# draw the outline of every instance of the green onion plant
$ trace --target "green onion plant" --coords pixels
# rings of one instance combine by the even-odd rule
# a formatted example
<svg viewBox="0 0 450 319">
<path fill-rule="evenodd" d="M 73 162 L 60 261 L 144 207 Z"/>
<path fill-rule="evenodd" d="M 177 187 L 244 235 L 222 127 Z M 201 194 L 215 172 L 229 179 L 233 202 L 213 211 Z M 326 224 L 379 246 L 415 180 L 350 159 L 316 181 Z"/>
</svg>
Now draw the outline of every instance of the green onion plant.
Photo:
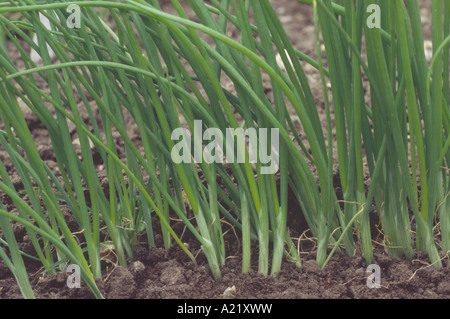
<svg viewBox="0 0 450 319">
<path fill-rule="evenodd" d="M 19 70 L 4 47 L 0 48 L 0 115 L 3 125 L 0 135 L 1 148 L 5 150 L 23 184 L 23 190 L 16 190 L 4 163 L 0 164 L 0 192 L 9 196 L 16 209 L 8 212 L 0 202 L 0 228 L 2 232 L 0 256 L 17 280 L 24 297 L 35 297 L 26 272 L 24 253 L 19 250 L 11 225 L 18 222 L 25 227 L 38 259 L 47 272 L 63 271 L 68 264 L 80 265 L 82 279 L 98 299 L 103 297 L 95 282 L 103 276 L 100 251 L 103 244 L 113 248 L 122 267 L 134 258 L 133 253 L 141 234 L 146 234 L 149 247 L 155 244 L 154 233 L 157 224 L 166 249 L 177 243 L 195 263 L 195 257 L 172 227 L 171 216 L 179 218 L 198 241 L 214 278 L 220 281 L 227 256 L 222 219 L 242 232 L 242 273 L 251 270 L 252 241 L 258 244 L 258 273 L 277 276 L 285 257 L 301 268 L 301 261 L 287 225 L 289 190 L 294 193 L 303 214 L 317 244 L 316 261 L 323 269 L 337 249 L 343 248 L 350 257 L 360 253 L 369 264 L 374 262 L 369 210 L 373 202 L 380 218 L 386 251 L 393 257 L 412 258 L 416 249 L 425 251 L 436 268 L 442 266 L 440 252 L 450 251 L 449 182 L 448 168 L 450 140 L 449 83 L 450 1 L 432 1 L 434 58 L 428 64 L 424 55 L 424 38 L 418 1 L 333 0 L 308 0 L 314 12 L 317 58 L 309 57 L 294 47 L 269 0 L 171 1 L 177 15 L 162 11 L 157 0 L 39 2 L 32 0 L 5 1 L 0 7 L 0 29 L 5 31 L 9 46 L 17 47 L 26 68 Z M 277 129 L 279 141 L 278 153 L 274 155 L 272 135 L 258 146 L 276 158 L 277 174 L 266 174 L 261 154 L 246 148 L 245 161 L 206 161 L 194 146 L 202 146 L 202 134 L 211 127 L 221 130 Z M 47 129 L 58 167 L 58 175 L 41 157 L 19 106 L 19 98 Z M 302 65 L 307 62 L 319 72 L 323 88 L 326 123 L 320 122 L 319 109 Z M 80 7 L 81 28 L 70 28 L 67 24 L 69 4 Z M 126 118 L 131 116 L 140 136 L 139 144 L 130 138 Z M 102 183 L 93 149 L 98 153 L 109 183 Z M 245 146 L 245 139 L 237 138 L 237 146 L 226 140 L 223 152 Z M 372 18 L 370 8 L 379 9 L 379 26 L 367 23 Z M 269 100 L 263 84 L 264 75 L 269 77 L 273 95 Z M 20 23 L 7 18 L 7 12 L 20 12 L 25 18 Z M 43 57 L 39 66 L 29 58 L 30 47 Z M 76 152 L 70 127 L 75 127 L 82 154 Z M 290 109 L 301 119 L 301 133 L 292 121 Z M 52 26 L 50 31 L 40 22 L 39 12 L 48 18 Z M 239 41 L 227 36 L 230 27 L 240 31 Z M 78 228 L 68 227 L 67 207 Z M 125 150 L 120 153 L 114 137 L 119 135 Z M 341 199 L 335 191 L 336 180 L 344 193 Z M 186 6 L 195 14 L 197 23 L 188 17 Z M 194 148 L 194 155 L 176 152 Z M 339 166 L 338 177 L 334 177 L 334 164 Z M 249 161 L 251 154 L 257 158 L 255 165 Z M 33 42 L 30 30 L 36 34 L 37 44 Z M 279 54 L 284 68 L 276 62 Z M 51 60 L 50 48 L 57 56 Z M 181 128 L 186 134 L 175 135 Z M 332 140 L 334 122 L 336 139 Z"/>
</svg>

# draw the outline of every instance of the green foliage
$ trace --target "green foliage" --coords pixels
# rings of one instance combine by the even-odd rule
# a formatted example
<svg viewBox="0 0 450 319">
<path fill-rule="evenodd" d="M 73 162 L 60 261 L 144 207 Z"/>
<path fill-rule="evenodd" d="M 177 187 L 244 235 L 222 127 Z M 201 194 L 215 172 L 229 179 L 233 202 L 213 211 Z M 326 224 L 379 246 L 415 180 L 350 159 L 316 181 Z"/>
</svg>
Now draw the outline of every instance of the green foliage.
<svg viewBox="0 0 450 319">
<path fill-rule="evenodd" d="M 330 0 L 304 1 L 314 6 L 318 61 L 294 49 L 269 0 L 184 1 L 196 14 L 199 23 L 190 19 L 178 0 L 172 0 L 177 16 L 163 12 L 157 0 L 91 1 L 69 2 L 81 8 L 81 28 L 67 28 L 67 2 L 40 4 L 31 0 L 18 0 L 0 6 L 0 24 L 11 44 L 19 49 L 26 68 L 19 72 L 4 48 L 0 49 L 0 116 L 4 125 L 0 140 L 23 183 L 24 190 L 16 191 L 4 164 L 0 164 L 0 191 L 12 199 L 18 213 L 7 212 L 0 202 L 0 224 L 3 234 L 0 256 L 17 279 L 24 297 L 34 297 L 27 277 L 23 256 L 12 233 L 12 221 L 23 224 L 35 249 L 35 256 L 49 272 L 64 270 L 68 263 L 80 265 L 83 279 L 97 298 L 102 296 L 94 281 L 102 277 L 100 247 L 106 241 L 113 246 L 121 266 L 133 259 L 133 248 L 141 234 L 145 231 L 150 246 L 154 244 L 154 223 L 158 220 L 167 250 L 175 241 L 195 263 L 195 258 L 171 227 L 170 213 L 179 218 L 200 243 L 214 277 L 219 280 L 227 255 L 223 237 L 222 218 L 242 231 L 243 273 L 250 270 L 251 241 L 257 241 L 259 249 L 258 271 L 265 275 L 278 275 L 284 256 L 301 268 L 301 261 L 289 236 L 287 221 L 288 190 L 294 192 L 304 215 L 313 236 L 317 241 L 317 263 L 324 268 L 336 249 L 343 247 L 350 256 L 359 250 L 369 264 L 374 262 L 368 210 L 373 201 L 379 213 L 387 250 L 392 256 L 412 258 L 414 251 L 413 231 L 417 248 L 426 251 L 435 267 L 442 266 L 434 235 L 435 220 L 439 220 L 440 248 L 445 252 L 450 250 L 449 181 L 447 165 L 450 144 L 449 81 L 449 18 L 450 1 L 433 1 L 433 37 L 434 59 L 427 65 L 418 2 L 361 0 L 336 2 Z M 175 163 L 170 153 L 176 144 L 171 135 L 184 124 L 193 133 L 196 121 L 202 121 L 202 129 L 275 128 L 279 130 L 279 174 L 264 174 L 262 163 Z M 61 177 L 57 177 L 40 156 L 19 105 L 19 97 L 48 130 Z M 326 127 L 321 121 L 301 60 L 317 68 L 321 75 L 327 120 Z M 125 119 L 127 113 L 132 117 L 140 134 L 143 150 L 129 137 Z M 369 4 L 380 7 L 381 28 L 370 28 L 367 23 Z M 101 183 L 92 147 L 98 152 L 107 175 L 108 187 Z M 343 199 L 336 196 L 333 172 L 334 162 L 339 164 L 338 180 L 343 191 Z M 81 149 L 81 157 L 76 153 L 68 123 L 75 126 Z M 288 108 L 292 108 L 301 121 L 303 140 L 290 118 Z M 30 46 L 42 56 L 42 66 L 36 66 L 27 54 Z M 264 91 L 263 74 L 270 77 L 273 98 L 269 100 Z M 2 14 L 19 11 L 29 23 L 19 23 Z M 62 207 L 68 207 L 79 228 L 70 228 Z M 240 42 L 229 38 L 226 31 L 231 26 L 241 31 Z M 125 146 L 125 156 L 118 153 L 114 137 L 120 135 Z M 39 11 L 52 22 L 52 30 L 47 30 L 39 21 Z M 37 34 L 38 45 L 34 44 L 27 31 L 30 27 Z M 43 79 L 49 88 L 38 87 L 38 79 Z M 56 62 L 50 59 L 49 47 L 56 53 Z M 335 126 L 337 140 L 332 140 L 332 122 Z M 284 71 L 277 63 L 277 54 L 284 63 Z M 232 89 L 223 85 L 224 78 L 230 80 Z M 327 81 L 331 84 L 331 104 L 328 94 Z M 82 111 L 88 114 L 88 122 L 81 115 Z M 273 249 L 270 263 L 269 246 Z"/>
</svg>

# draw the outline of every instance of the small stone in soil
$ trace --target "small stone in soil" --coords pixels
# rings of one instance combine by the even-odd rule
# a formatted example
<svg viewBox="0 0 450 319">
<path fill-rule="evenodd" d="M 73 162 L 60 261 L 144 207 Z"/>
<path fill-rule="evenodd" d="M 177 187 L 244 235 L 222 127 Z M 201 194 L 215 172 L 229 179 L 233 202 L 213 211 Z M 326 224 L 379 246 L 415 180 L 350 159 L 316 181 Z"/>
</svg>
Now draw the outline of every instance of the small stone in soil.
<svg viewBox="0 0 450 319">
<path fill-rule="evenodd" d="M 145 270 L 145 266 L 142 262 L 138 261 L 137 261 L 132 264 L 132 269 L 135 273 L 139 273 L 144 271 Z"/>
<path fill-rule="evenodd" d="M 228 299 L 234 299 L 236 295 L 236 287 L 234 286 L 230 287 L 229 287 L 224 291 L 223 296 L 223 298 Z"/>
</svg>

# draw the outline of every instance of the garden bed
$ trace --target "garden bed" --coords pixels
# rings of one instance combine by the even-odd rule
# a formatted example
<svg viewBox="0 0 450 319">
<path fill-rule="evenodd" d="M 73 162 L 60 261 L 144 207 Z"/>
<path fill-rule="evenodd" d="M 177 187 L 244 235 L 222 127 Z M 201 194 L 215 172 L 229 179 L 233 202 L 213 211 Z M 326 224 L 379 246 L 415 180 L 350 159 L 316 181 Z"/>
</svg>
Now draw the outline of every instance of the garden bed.
<svg viewBox="0 0 450 319">
<path fill-rule="evenodd" d="M 265 277 L 258 273 L 258 248 L 255 243 L 252 248 L 252 268 L 248 275 L 241 274 L 242 261 L 240 235 L 237 229 L 224 224 L 224 239 L 228 257 L 222 270 L 223 278 L 220 282 L 213 279 L 198 243 L 180 221 L 172 220 L 173 228 L 196 257 L 197 265 L 176 245 L 166 251 L 160 235 L 156 234 L 156 245 L 149 249 L 144 234 L 134 248 L 135 260 L 129 262 L 129 268 L 120 267 L 114 252 L 106 250 L 102 256 L 102 265 L 104 270 L 104 279 L 98 282 L 99 289 L 106 298 L 185 299 L 197 298 L 202 299 L 236 298 L 241 299 L 289 299 L 318 298 L 322 299 L 409 298 L 450 298 L 450 262 L 448 256 L 442 255 L 443 269 L 436 270 L 425 255 L 417 251 L 412 261 L 388 256 L 383 247 L 382 237 L 377 228 L 378 216 L 374 208 L 370 211 L 372 221 L 374 249 L 374 263 L 381 267 L 381 287 L 369 289 L 367 285 L 367 265 L 358 250 L 355 257 L 348 257 L 343 250 L 337 252 L 323 271 L 317 267 L 314 242 L 310 236 L 294 196 L 289 202 L 289 218 L 288 226 L 292 240 L 297 245 L 302 263 L 301 269 L 285 260 L 277 277 Z M 277 0 L 275 6 L 283 24 L 295 47 L 306 54 L 314 56 L 315 41 L 311 7 L 292 0 Z M 93 298 L 92 293 L 83 283 L 80 289 L 67 287 L 68 273 L 44 274 L 37 264 L 25 257 L 33 288 L 37 298 Z M 53 150 L 44 126 L 30 113 L 26 120 L 42 158 L 51 169 L 57 166 L 53 156 Z M 5 264 L 0 261 L 0 299 L 21 298 L 21 293 Z M 312 85 L 313 94 L 317 97 L 318 107 L 323 108 L 319 75 L 311 68 L 305 68 L 310 81 L 316 81 L 317 85 Z M 20 249 L 25 252 L 32 252 L 32 247 L 28 241 L 24 227 L 16 224 L 15 230 Z M 8 154 L 0 154 L 6 168 L 13 166 L 8 162 Z M 20 191 L 21 179 L 12 177 L 16 189 Z M 139 141 L 139 131 L 129 138 L 134 141 Z M 421 1 L 426 9 L 430 9 L 427 1 Z M 120 137 L 116 137 L 116 144 L 121 148 Z M 8 201 L 5 195 L 2 199 L 8 209 Z M 153 229 L 157 234 L 160 228 L 156 223 Z M 224 294 L 227 288 L 233 288 L 232 292 Z M 21 58 L 17 55 L 18 65 Z M 323 116 L 323 125 L 327 125 Z"/>
<path fill-rule="evenodd" d="M 252 270 L 247 275 L 241 274 L 240 239 L 233 229 L 229 229 L 225 238 L 229 256 L 222 271 L 224 278 L 220 281 L 214 281 L 205 259 L 200 252 L 195 265 L 179 247 L 175 246 L 167 251 L 163 247 L 161 237 L 157 235 L 157 246 L 150 249 L 146 247 L 145 242 L 135 248 L 135 261 L 130 263 L 128 268 L 118 266 L 114 251 L 105 253 L 102 261 L 105 271 L 104 279 L 98 285 L 105 298 L 122 299 L 293 299 L 448 299 L 450 295 L 449 258 L 444 258 L 444 269 L 438 270 L 429 264 L 428 258 L 423 254 L 417 253 L 411 261 L 403 259 L 394 259 L 386 254 L 382 246 L 375 247 L 374 260 L 381 270 L 381 288 L 371 288 L 367 286 L 367 265 L 361 256 L 348 257 L 344 251 L 336 253 L 324 270 L 318 268 L 315 258 L 313 241 L 309 239 L 300 221 L 292 231 L 292 235 L 300 240 L 302 267 L 298 268 L 292 263 L 284 262 L 281 271 L 277 277 L 265 277 L 257 272 L 257 247 L 253 246 Z M 45 274 L 35 265 L 28 263 L 33 285 L 37 298 L 50 299 L 74 299 L 93 298 L 91 291 L 82 283 L 80 288 L 68 288 L 67 283 L 68 273 Z M 0 263 L 0 297 L 6 299 L 21 298 L 20 290 L 4 265 Z M 198 253 L 200 248 L 195 240 L 187 234 L 184 239 L 189 245 L 191 252 Z M 225 293 L 226 289 L 235 287 L 235 293 Z M 25 242 L 21 246 L 26 251 Z"/>
</svg>

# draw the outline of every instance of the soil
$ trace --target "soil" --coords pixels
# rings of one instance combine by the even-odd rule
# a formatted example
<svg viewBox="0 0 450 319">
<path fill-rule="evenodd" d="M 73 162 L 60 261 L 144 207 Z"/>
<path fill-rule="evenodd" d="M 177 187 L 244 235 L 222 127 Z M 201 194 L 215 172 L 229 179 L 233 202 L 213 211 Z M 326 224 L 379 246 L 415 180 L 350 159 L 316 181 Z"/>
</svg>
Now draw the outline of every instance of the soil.
<svg viewBox="0 0 450 319">
<path fill-rule="evenodd" d="M 379 288 L 368 288 L 367 279 L 371 273 L 366 272 L 368 265 L 358 252 L 351 258 L 343 251 L 338 251 L 324 270 L 319 269 L 315 261 L 315 245 L 293 197 L 289 209 L 289 224 L 291 236 L 298 249 L 302 262 L 301 268 L 285 260 L 277 277 L 265 277 L 257 272 L 258 248 L 254 243 L 251 270 L 247 275 L 241 274 L 240 238 L 235 229 L 224 224 L 226 231 L 225 241 L 228 254 L 222 280 L 216 282 L 211 275 L 206 260 L 194 238 L 186 231 L 182 237 L 196 257 L 195 265 L 176 244 L 168 250 L 164 249 L 160 235 L 156 234 L 156 245 L 149 248 L 143 235 L 139 244 L 135 246 L 135 258 L 127 268 L 119 266 L 113 250 L 103 254 L 104 278 L 98 281 L 99 288 L 105 298 L 115 299 L 309 299 L 447 299 L 450 295 L 450 261 L 448 256 L 442 255 L 444 270 L 435 269 L 423 253 L 417 252 L 412 261 L 388 256 L 383 248 L 377 227 L 378 217 L 374 208 L 371 212 L 374 232 L 374 261 L 380 268 L 381 284 Z M 315 48 L 314 31 L 311 7 L 292 0 L 277 0 L 274 5 L 295 47 L 309 55 L 314 56 Z M 24 257 L 37 299 L 82 299 L 94 297 L 83 282 L 80 289 L 66 287 L 68 274 L 64 272 L 46 274 L 35 261 Z M 29 112 L 26 119 L 42 157 L 50 168 L 58 171 L 45 127 Z M 0 299 L 22 299 L 18 286 L 5 264 L 0 261 Z M 24 228 L 15 224 L 16 236 L 22 251 L 32 253 Z M 20 189 L 21 183 L 4 151 L 0 149 L 0 158 L 9 170 L 16 188 Z M 318 107 L 322 106 L 320 85 L 313 86 L 313 94 L 317 97 Z M 305 67 L 309 80 L 318 82 L 319 78 L 312 68 Z M 181 233 L 184 225 L 174 219 L 173 227 Z M 424 16 L 429 16 L 429 1 L 424 1 Z M 0 197 L 7 208 L 14 209 L 5 196 Z M 131 131 L 132 140 L 139 140 L 138 133 Z M 168 4 L 161 0 L 163 7 L 170 11 Z M 425 20 L 425 30 L 430 22 Z M 160 229 L 155 224 L 155 234 Z M 117 145 L 122 144 L 117 136 Z M 20 54 L 16 61 L 20 65 Z M 300 125 L 297 117 L 294 121 Z"/>
</svg>

